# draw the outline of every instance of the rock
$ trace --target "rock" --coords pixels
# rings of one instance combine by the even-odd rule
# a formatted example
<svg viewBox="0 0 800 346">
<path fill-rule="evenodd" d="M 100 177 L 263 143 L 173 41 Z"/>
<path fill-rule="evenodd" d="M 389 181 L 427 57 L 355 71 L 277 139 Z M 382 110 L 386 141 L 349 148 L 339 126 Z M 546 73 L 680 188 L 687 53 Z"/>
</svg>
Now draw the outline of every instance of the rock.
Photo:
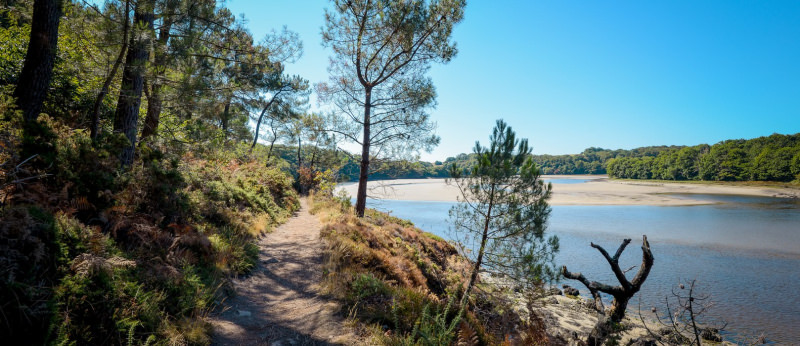
<svg viewBox="0 0 800 346">
<path fill-rule="evenodd" d="M 557 298 L 551 296 L 548 300 L 548 304 L 552 304 L 555 305 L 559 304 L 558 299 L 555 299 Z"/>
<path fill-rule="evenodd" d="M 663 336 L 667 336 L 673 333 L 675 331 L 671 328 L 667 327 L 661 327 L 657 332 L 658 334 Z"/>
<path fill-rule="evenodd" d="M 705 340 L 716 342 L 721 342 L 722 338 L 720 334 L 719 335 L 719 330 L 715 328 L 705 328 L 701 330 L 701 332 L 700 337 Z"/>
<path fill-rule="evenodd" d="M 548 294 L 552 296 L 553 295 L 563 295 L 562 291 L 556 287 L 551 287 L 548 292 Z"/>
<path fill-rule="evenodd" d="M 237 315 L 241 317 L 249 317 L 253 314 L 251 312 L 243 310 L 237 310 Z"/>
<path fill-rule="evenodd" d="M 648 337 L 642 337 L 640 338 L 634 339 L 628 342 L 626 346 L 656 346 L 658 345 L 655 339 Z"/>
<path fill-rule="evenodd" d="M 565 295 L 578 296 L 579 294 L 579 290 L 570 286 L 567 285 L 563 285 L 563 291 Z"/>
</svg>

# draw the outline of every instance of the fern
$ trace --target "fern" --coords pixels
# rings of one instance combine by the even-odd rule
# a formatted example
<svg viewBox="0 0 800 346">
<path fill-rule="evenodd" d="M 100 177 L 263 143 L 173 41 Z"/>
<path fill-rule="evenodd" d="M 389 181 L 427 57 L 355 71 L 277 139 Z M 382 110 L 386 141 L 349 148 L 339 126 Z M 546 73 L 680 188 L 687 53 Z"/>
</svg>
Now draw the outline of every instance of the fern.
<svg viewBox="0 0 800 346">
<path fill-rule="evenodd" d="M 127 346 L 134 346 L 134 340 L 135 342 L 134 335 L 135 329 L 138 325 L 139 323 L 138 321 L 134 321 L 129 328 L 127 338 Z"/>
<path fill-rule="evenodd" d="M 456 328 L 460 325 L 463 309 L 459 311 L 452 320 L 448 324 L 448 315 L 450 314 L 453 301 L 452 297 L 448 302 L 444 310 L 437 314 L 432 315 L 430 311 L 430 303 L 425 306 L 421 315 L 415 322 L 412 331 L 399 343 L 402 345 L 423 345 L 438 346 L 451 345 L 455 339 L 456 333 Z M 397 319 L 396 313 L 393 313 L 395 319 Z M 397 311 L 393 308 L 393 312 Z"/>
<path fill-rule="evenodd" d="M 477 333 L 474 329 L 468 322 L 462 321 L 458 332 L 457 339 L 457 346 L 477 346 L 479 343 L 479 338 Z"/>
</svg>

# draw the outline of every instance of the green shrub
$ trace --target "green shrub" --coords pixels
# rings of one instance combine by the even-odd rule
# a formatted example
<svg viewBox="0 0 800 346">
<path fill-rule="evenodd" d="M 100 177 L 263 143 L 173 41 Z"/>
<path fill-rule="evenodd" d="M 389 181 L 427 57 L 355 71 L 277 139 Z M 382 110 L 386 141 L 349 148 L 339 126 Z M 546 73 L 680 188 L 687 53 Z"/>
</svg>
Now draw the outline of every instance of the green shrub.
<svg viewBox="0 0 800 346">
<path fill-rule="evenodd" d="M 414 322 L 414 326 L 410 333 L 389 344 L 406 345 L 413 345 L 438 346 L 451 345 L 455 341 L 457 329 L 461 322 L 462 311 L 452 312 L 454 298 L 451 297 L 443 309 L 439 306 L 435 304 L 426 304 L 419 318 Z"/>
<path fill-rule="evenodd" d="M 54 254 L 60 252 L 54 228 L 54 219 L 52 215 L 34 207 L 14 206 L 0 211 L 0 311 L 3 321 L 0 327 L 0 339 L 13 344 L 17 341 L 35 344 L 44 342 L 49 321 L 53 312 L 50 302 L 51 288 L 57 280 L 58 265 Z"/>
</svg>

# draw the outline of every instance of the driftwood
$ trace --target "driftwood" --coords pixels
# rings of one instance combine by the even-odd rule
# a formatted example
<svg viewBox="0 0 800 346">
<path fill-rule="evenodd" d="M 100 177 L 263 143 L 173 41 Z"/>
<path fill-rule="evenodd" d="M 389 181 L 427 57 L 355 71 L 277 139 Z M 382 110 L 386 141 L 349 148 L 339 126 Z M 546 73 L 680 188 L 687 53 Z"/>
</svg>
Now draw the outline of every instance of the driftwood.
<svg viewBox="0 0 800 346">
<path fill-rule="evenodd" d="M 595 300 L 596 308 L 603 313 L 603 306 L 598 292 L 603 292 L 609 294 L 613 297 L 612 306 L 607 313 L 611 321 L 618 322 L 623 319 L 628 302 L 632 296 L 640 290 L 641 286 L 648 276 L 654 262 L 654 260 L 646 235 L 644 235 L 642 249 L 642 262 L 637 273 L 631 281 L 626 278 L 625 273 L 620 267 L 618 262 L 620 256 L 624 250 L 631 241 L 631 239 L 625 239 L 619 247 L 613 257 L 601 246 L 591 243 L 591 246 L 599 251 L 608 262 L 620 285 L 616 286 L 601 283 L 594 281 L 590 281 L 580 272 L 574 273 L 568 271 L 566 266 L 562 266 L 562 273 L 565 278 L 577 280 L 584 284 L 590 291 Z"/>
</svg>

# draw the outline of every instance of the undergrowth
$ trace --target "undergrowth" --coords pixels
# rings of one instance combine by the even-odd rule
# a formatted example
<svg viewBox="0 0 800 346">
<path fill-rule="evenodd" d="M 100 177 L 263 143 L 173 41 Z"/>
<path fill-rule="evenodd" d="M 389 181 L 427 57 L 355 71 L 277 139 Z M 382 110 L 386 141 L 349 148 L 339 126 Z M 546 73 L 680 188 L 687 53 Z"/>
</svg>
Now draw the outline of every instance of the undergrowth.
<svg viewBox="0 0 800 346">
<path fill-rule="evenodd" d="M 524 318 L 517 314 L 508 289 L 501 289 L 488 283 L 481 283 L 468 309 L 461 310 L 457 303 L 463 291 L 471 264 L 459 254 L 453 245 L 439 237 L 416 228 L 411 222 L 378 211 L 367 209 L 364 218 L 355 218 L 349 197 L 343 195 L 334 197 L 329 193 L 318 193 L 311 196 L 311 212 L 319 217 L 324 223 L 321 235 L 325 243 L 323 287 L 328 294 L 342 303 L 343 308 L 370 344 L 393 345 L 537 345 L 548 344 L 545 324 L 535 312 Z"/>
<path fill-rule="evenodd" d="M 469 262 L 459 254 L 453 245 L 436 236 L 417 229 L 410 222 L 373 210 L 367 210 L 364 218 L 359 219 L 353 215 L 349 199 L 344 196 L 334 197 L 316 194 L 312 197 L 311 212 L 319 216 L 325 224 L 320 234 L 325 242 L 324 286 L 327 293 L 342 302 L 343 308 L 374 344 L 393 345 L 452 345 L 521 344 L 509 341 L 520 334 L 514 328 L 519 325 L 520 317 L 503 310 L 498 300 L 487 291 L 481 291 L 474 306 L 462 312 L 456 304 L 464 287 Z"/>
<path fill-rule="evenodd" d="M 0 182 L 0 339 L 11 344 L 209 344 L 210 327 L 202 318 L 214 308 L 226 292 L 228 277 L 247 273 L 257 262 L 256 237 L 285 220 L 299 205 L 291 176 L 277 165 L 265 167 L 263 158 L 247 155 L 234 143 L 225 148 L 198 150 L 167 151 L 167 146 L 154 143 L 138 147 L 137 161 L 127 170 L 120 170 L 118 154 L 127 141 L 121 135 L 107 134 L 94 141 L 82 130 L 74 130 L 46 116 L 41 116 L 37 131 L 27 131 L 24 138 L 19 130 L 19 115 L 2 99 L 0 105 L 4 119 L 0 134 L 2 172 Z"/>
</svg>

